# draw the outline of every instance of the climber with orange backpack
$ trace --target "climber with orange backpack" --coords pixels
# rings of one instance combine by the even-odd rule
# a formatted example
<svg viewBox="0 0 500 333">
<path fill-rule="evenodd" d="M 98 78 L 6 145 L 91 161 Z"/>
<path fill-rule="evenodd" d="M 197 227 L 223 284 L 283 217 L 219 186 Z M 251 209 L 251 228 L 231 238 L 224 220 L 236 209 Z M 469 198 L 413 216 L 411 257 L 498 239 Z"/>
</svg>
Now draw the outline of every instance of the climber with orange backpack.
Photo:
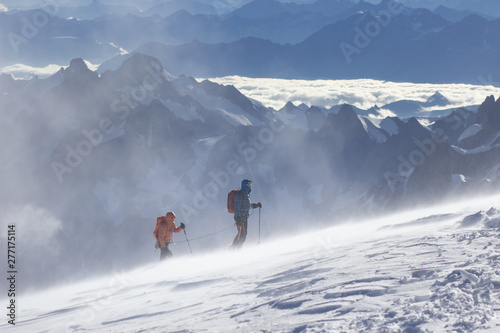
<svg viewBox="0 0 500 333">
<path fill-rule="evenodd" d="M 167 212 L 165 216 L 161 216 L 157 218 L 157 224 L 153 234 L 157 241 L 155 247 L 159 247 L 161 251 L 160 257 L 160 261 L 173 256 L 172 252 L 169 250 L 168 246 L 172 241 L 172 237 L 173 233 L 178 233 L 183 230 L 184 230 L 185 226 L 182 222 L 178 228 L 174 222 L 176 217 L 174 213 L 170 211 L 171 212 Z"/>
</svg>

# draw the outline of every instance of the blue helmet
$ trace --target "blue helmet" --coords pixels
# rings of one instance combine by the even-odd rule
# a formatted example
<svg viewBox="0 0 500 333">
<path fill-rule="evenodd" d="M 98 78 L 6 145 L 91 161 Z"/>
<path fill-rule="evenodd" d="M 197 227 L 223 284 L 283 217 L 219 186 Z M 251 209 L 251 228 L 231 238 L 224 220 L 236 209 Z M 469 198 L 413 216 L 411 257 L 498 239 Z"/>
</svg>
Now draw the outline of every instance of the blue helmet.
<svg viewBox="0 0 500 333">
<path fill-rule="evenodd" d="M 247 179 L 244 179 L 241 184 L 241 190 L 247 195 L 249 195 L 251 191 L 251 187 L 252 181 Z"/>
</svg>

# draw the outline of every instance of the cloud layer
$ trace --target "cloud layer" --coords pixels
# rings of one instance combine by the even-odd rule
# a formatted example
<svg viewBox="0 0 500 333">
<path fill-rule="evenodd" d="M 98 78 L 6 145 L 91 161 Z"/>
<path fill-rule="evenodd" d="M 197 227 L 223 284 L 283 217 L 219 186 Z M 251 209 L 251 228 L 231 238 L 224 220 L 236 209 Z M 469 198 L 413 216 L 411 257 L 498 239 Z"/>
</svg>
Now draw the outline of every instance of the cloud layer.
<svg viewBox="0 0 500 333">
<path fill-rule="evenodd" d="M 309 106 L 313 105 L 328 108 L 332 106 L 347 103 L 366 110 L 376 105 L 380 106 L 401 100 L 425 101 L 436 92 L 439 92 L 447 98 L 451 104 L 449 108 L 481 104 L 487 96 L 492 95 L 496 97 L 500 96 L 500 87 L 489 78 L 478 78 L 483 84 L 476 85 L 470 84 L 427 84 L 404 82 L 395 82 L 367 79 L 345 80 L 300 80 L 265 78 L 253 78 L 238 76 L 228 76 L 224 77 L 207 78 L 211 81 L 226 85 L 233 85 L 245 95 L 260 102 L 266 106 L 276 109 L 281 109 L 289 100 L 296 105 L 303 103 Z M 10 74 L 17 79 L 29 79 L 36 75 L 41 78 L 45 78 L 54 74 L 61 68 L 68 67 L 52 64 L 41 68 L 18 64 L 0 68 L 0 73 Z M 87 67 L 93 71 L 97 70 L 98 65 L 85 61 Z"/>
<path fill-rule="evenodd" d="M 54 64 L 51 64 L 44 67 L 34 67 L 22 64 L 17 64 L 13 65 L 0 68 L 0 74 L 10 74 L 16 79 L 32 79 L 35 75 L 41 78 L 45 78 L 49 77 L 53 75 L 62 68 L 66 68 L 69 66 L 62 66 Z M 93 71 L 97 70 L 98 66 L 91 63 L 87 61 L 85 61 L 88 68 Z"/>
<path fill-rule="evenodd" d="M 297 105 L 303 103 L 316 106 L 329 107 L 340 104 L 347 103 L 363 109 L 368 109 L 376 105 L 380 106 L 403 99 L 419 101 L 425 101 L 437 91 L 443 95 L 453 104 L 449 107 L 457 107 L 481 104 L 488 95 L 500 96 L 500 88 L 489 85 L 485 78 L 485 85 L 459 84 L 430 84 L 400 83 L 368 79 L 348 80 L 294 80 L 263 78 L 252 78 L 237 76 L 226 76 L 228 77 L 209 78 L 209 80 L 226 85 L 233 85 L 247 96 L 261 102 L 266 106 L 281 109 L 289 100 Z"/>
</svg>

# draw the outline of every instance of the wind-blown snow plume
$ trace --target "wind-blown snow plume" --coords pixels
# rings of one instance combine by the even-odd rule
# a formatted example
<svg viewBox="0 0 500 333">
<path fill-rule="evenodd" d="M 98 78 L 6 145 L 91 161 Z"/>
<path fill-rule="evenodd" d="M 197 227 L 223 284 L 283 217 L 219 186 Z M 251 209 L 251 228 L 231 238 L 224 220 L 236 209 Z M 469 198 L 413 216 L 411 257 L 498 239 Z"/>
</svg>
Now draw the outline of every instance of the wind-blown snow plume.
<svg viewBox="0 0 500 333">
<path fill-rule="evenodd" d="M 6 230 L 6 225 L 15 223 L 19 231 L 19 237 L 28 247 L 43 248 L 53 248 L 55 244 L 53 242 L 57 232 L 61 230 L 63 223 L 53 216 L 50 212 L 45 209 L 31 205 L 22 206 L 8 205 L 0 211 L 3 230 Z"/>
</svg>

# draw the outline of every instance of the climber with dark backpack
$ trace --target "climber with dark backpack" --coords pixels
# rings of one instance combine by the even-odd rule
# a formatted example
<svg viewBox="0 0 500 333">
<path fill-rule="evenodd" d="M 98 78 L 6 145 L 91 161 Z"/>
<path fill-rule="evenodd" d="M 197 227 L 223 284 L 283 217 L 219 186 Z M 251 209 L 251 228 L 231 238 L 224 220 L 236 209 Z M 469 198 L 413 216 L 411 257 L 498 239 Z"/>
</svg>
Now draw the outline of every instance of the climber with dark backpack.
<svg viewBox="0 0 500 333">
<path fill-rule="evenodd" d="M 241 184 L 241 188 L 238 190 L 233 190 L 228 193 L 228 199 L 227 204 L 228 212 L 234 214 L 235 225 L 237 226 L 238 233 L 234 239 L 230 249 L 240 249 L 246 239 L 247 233 L 249 211 L 251 206 L 261 207 L 261 203 L 255 204 L 251 204 L 249 197 L 251 190 L 252 183 L 249 179 L 244 179 Z"/>
</svg>

